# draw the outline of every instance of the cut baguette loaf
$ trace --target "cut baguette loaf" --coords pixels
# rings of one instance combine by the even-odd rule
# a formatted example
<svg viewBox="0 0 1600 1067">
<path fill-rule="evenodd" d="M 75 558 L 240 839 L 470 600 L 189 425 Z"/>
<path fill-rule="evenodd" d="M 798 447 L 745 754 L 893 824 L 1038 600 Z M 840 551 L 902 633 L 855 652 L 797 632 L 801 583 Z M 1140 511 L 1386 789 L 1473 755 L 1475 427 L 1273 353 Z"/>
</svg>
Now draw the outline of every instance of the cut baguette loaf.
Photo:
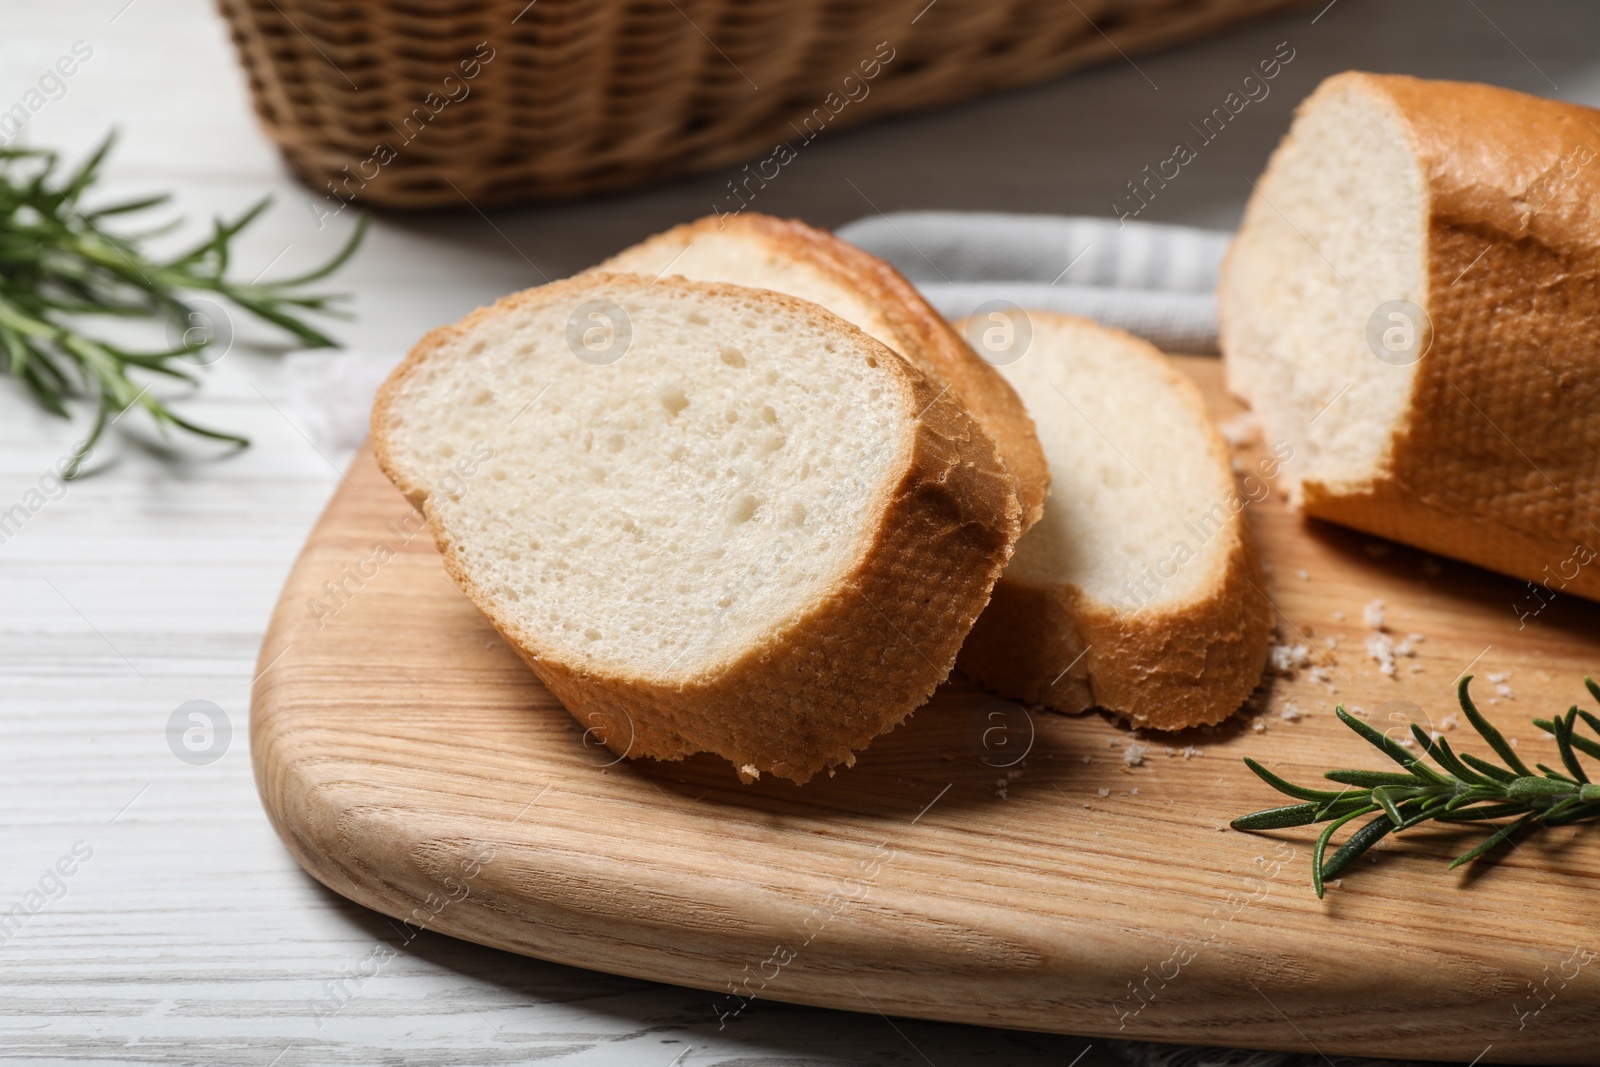
<svg viewBox="0 0 1600 1067">
<path fill-rule="evenodd" d="M 925 701 L 947 672 L 1020 533 L 1013 486 L 988 439 L 955 399 L 873 339 L 813 304 L 762 290 L 624 275 L 587 275 L 510 296 L 424 338 L 383 386 L 373 411 L 372 435 L 378 463 L 427 518 L 451 576 L 591 735 L 618 754 L 673 759 L 708 750 L 729 759 L 746 779 L 765 772 L 800 781 L 842 763 Z"/>
<path fill-rule="evenodd" d="M 1487 86 L 1350 72 L 1327 79 L 1304 103 L 1259 182 L 1223 271 L 1219 302 L 1229 387 L 1260 414 L 1268 439 L 1294 448 L 1287 484 L 1307 513 L 1593 599 L 1600 594 L 1600 379 L 1600 210 L 1600 112 Z"/>
<path fill-rule="evenodd" d="M 1196 386 L 1150 345 L 1121 331 L 1069 316 L 1029 310 L 1032 340 L 1022 358 L 1002 370 L 1030 408 L 1051 466 L 1053 489 L 1041 520 L 1025 534 L 958 659 L 960 668 L 1000 694 L 1070 712 L 1101 706 L 1137 726 L 1167 730 L 1217 722 L 1236 712 L 1261 679 L 1273 623 L 1228 454 Z"/>
<path fill-rule="evenodd" d="M 606 260 L 595 270 L 659 276 L 663 274 L 770 289 L 816 303 L 852 323 L 910 361 L 942 386 L 947 384 L 994 441 L 1007 470 L 1015 478 L 1024 529 L 1039 519 L 1049 484 L 1049 470 L 1024 405 L 996 369 L 978 355 L 892 266 L 880 259 L 805 223 L 746 212 L 735 216 L 707 217 L 654 236 Z"/>
</svg>

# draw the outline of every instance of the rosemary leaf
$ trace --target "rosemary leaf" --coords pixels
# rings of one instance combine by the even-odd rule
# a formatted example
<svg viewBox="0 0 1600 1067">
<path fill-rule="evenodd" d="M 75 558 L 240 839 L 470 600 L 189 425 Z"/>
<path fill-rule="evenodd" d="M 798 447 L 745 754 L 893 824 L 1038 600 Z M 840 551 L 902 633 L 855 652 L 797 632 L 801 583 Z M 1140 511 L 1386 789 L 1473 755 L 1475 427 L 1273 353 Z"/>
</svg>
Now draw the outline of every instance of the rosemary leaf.
<svg viewBox="0 0 1600 1067">
<path fill-rule="evenodd" d="M 1341 704 L 1336 710 L 1336 714 L 1346 725 L 1400 765 L 1409 769 L 1415 758 L 1404 747 L 1358 718 L 1348 713 Z"/>
<path fill-rule="evenodd" d="M 1246 757 L 1244 761 L 1251 770 L 1279 792 L 1304 800 L 1315 801 L 1337 801 L 1346 795 L 1347 791 L 1337 792 L 1311 789 L 1294 785 L 1274 774 L 1253 759 Z"/>
<path fill-rule="evenodd" d="M 1364 853 L 1385 836 L 1397 827 L 1388 815 L 1380 815 L 1362 826 L 1329 858 L 1322 871 L 1322 879 L 1337 877 L 1350 863 Z"/>
<path fill-rule="evenodd" d="M 1556 720 L 1559 727 L 1555 732 L 1558 748 L 1564 764 L 1578 782 L 1587 784 L 1590 780 L 1574 751 L 1574 729 L 1579 710 L 1574 704 L 1564 719 Z"/>
<path fill-rule="evenodd" d="M 1324 856 L 1327 846 L 1333 834 L 1346 823 L 1357 817 L 1378 810 L 1375 805 L 1367 804 L 1335 819 L 1322 831 L 1315 843 L 1312 860 L 1313 878 L 1314 888 L 1319 899 L 1323 897 L 1325 891 Z"/>
<path fill-rule="evenodd" d="M 1515 781 L 1518 776 L 1513 773 L 1470 754 L 1462 753 L 1461 759 L 1475 769 L 1491 778 L 1498 783 L 1505 784 Z"/>
<path fill-rule="evenodd" d="M 1533 774 L 1521 761 L 1513 748 L 1498 730 L 1483 717 L 1470 698 L 1469 687 L 1472 675 L 1464 675 L 1458 685 L 1458 698 L 1463 711 L 1476 729 L 1513 772 L 1520 776 L 1526 777 Z"/>
<path fill-rule="evenodd" d="M 1526 826 L 1537 816 L 1530 812 L 1514 822 L 1502 827 L 1479 845 L 1451 861 L 1448 868 L 1453 870 L 1482 856 Z"/>
<path fill-rule="evenodd" d="M 1397 774 L 1387 772 L 1352 770 L 1337 770 L 1327 772 L 1323 777 L 1338 783 L 1371 789 L 1383 786 L 1412 786 L 1417 784 L 1417 780 L 1414 776 Z"/>
</svg>

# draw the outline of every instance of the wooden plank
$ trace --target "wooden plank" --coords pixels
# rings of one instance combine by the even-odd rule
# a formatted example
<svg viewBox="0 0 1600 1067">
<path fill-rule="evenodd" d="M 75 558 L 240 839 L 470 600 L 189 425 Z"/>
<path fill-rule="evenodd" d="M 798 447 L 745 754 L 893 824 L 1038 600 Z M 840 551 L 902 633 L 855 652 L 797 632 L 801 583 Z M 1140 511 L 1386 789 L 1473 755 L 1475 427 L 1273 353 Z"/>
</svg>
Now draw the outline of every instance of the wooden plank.
<svg viewBox="0 0 1600 1067">
<path fill-rule="evenodd" d="M 1593 1063 L 1600 967 L 1589 966 L 1600 843 L 1586 827 L 1548 831 L 1481 873 L 1446 873 L 1442 864 L 1481 831 L 1425 831 L 1385 843 L 1323 902 L 1310 892 L 1308 831 L 1254 837 L 1225 829 L 1228 818 L 1276 802 L 1238 759 L 1249 754 L 1290 778 L 1308 780 L 1330 766 L 1375 766 L 1373 752 L 1333 718 L 1334 702 L 1348 701 L 1383 728 L 1407 700 L 1471 752 L 1485 747 L 1450 718 L 1452 681 L 1469 667 L 1479 675 L 1484 711 L 1529 753 L 1551 763 L 1554 746 L 1527 723 L 1582 698 L 1581 676 L 1600 670 L 1600 607 L 1560 598 L 1519 630 L 1521 583 L 1300 519 L 1273 486 L 1250 510 L 1286 643 L 1307 645 L 1309 666 L 1268 680 L 1246 713 L 1218 728 L 1138 737 L 1097 715 L 1067 717 L 1000 702 L 956 678 L 902 728 L 874 743 L 854 768 L 801 787 L 770 779 L 745 787 L 720 760 L 618 761 L 569 717 L 447 579 L 428 536 L 364 451 L 311 536 L 287 583 L 262 648 L 250 725 L 257 782 L 274 825 L 299 862 L 337 893 L 428 929 L 542 958 L 714 991 L 717 1012 L 734 1019 L 751 997 L 1034 1030 L 1338 1053 L 1529 1063 Z M 1364 605 L 1382 599 L 1394 638 L 1423 635 L 1389 678 L 1365 652 Z M 1227 417 L 1216 361 L 1179 359 Z M 1133 741 L 1145 746 L 1142 762 L 1124 759 Z"/>
</svg>

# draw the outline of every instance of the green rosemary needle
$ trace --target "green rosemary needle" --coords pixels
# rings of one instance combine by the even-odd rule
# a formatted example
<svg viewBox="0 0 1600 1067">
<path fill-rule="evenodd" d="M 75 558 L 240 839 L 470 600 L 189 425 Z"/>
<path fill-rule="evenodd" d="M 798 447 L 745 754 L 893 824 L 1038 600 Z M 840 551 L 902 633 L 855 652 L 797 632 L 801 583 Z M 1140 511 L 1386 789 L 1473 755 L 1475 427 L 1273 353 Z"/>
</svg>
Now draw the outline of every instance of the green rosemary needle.
<svg viewBox="0 0 1600 1067">
<path fill-rule="evenodd" d="M 1324 777 L 1346 787 L 1338 791 L 1311 789 L 1285 781 L 1248 757 L 1243 762 L 1270 786 L 1302 803 L 1258 812 L 1233 820 L 1233 829 L 1254 832 L 1327 822 L 1315 842 L 1312 859 L 1313 885 L 1320 899 L 1326 883 L 1385 836 L 1429 822 L 1454 823 L 1509 819 L 1484 840 L 1451 862 L 1451 869 L 1481 858 L 1522 830 L 1600 818 L 1600 785 L 1592 784 L 1577 754 L 1600 759 L 1600 744 L 1574 732 L 1579 720 L 1600 737 L 1600 718 L 1575 706 L 1553 720 L 1533 719 L 1534 725 L 1554 736 L 1563 767 L 1562 771 L 1537 763 L 1537 773 L 1528 767 L 1501 733 L 1483 717 L 1470 698 L 1471 675 L 1462 678 L 1456 691 L 1463 714 L 1505 765 L 1454 750 L 1442 736 L 1435 738 L 1413 722 L 1409 730 L 1424 754 L 1438 766 L 1431 766 L 1403 745 L 1338 707 L 1339 719 L 1404 769 L 1404 773 L 1358 770 L 1329 770 Z M 1329 858 L 1325 856 L 1333 835 L 1346 824 L 1369 815 L 1376 816 L 1355 830 Z M 1600 685 L 1586 677 L 1585 687 L 1600 702 Z"/>
<path fill-rule="evenodd" d="M 306 273 L 277 281 L 243 283 L 227 279 L 231 241 L 266 209 L 271 198 L 264 199 L 233 220 L 215 219 L 210 237 L 171 258 L 154 258 L 140 248 L 145 239 L 172 229 L 177 223 L 134 234 L 111 232 L 114 221 L 167 204 L 169 195 L 152 195 L 86 210 L 78 202 L 94 183 L 115 139 L 113 134 L 70 174 L 58 177 L 56 153 L 33 149 L 0 149 L 0 371 L 18 379 L 48 412 L 69 419 L 68 399 L 85 397 L 96 406 L 95 422 L 79 455 L 87 454 L 112 420 L 137 405 L 162 429 L 174 427 L 192 434 L 245 446 L 246 438 L 194 424 L 174 412 L 134 375 L 151 375 L 196 382 L 176 361 L 193 358 L 213 341 L 208 331 L 189 328 L 197 321 L 192 293 L 216 294 L 254 317 L 287 332 L 307 347 L 336 347 L 338 343 L 305 321 L 304 313 L 335 314 L 336 296 L 305 294 L 302 287 L 326 278 L 349 259 L 365 234 L 367 219 L 362 217 L 349 240 L 328 262 Z M 82 331 L 81 322 L 94 316 L 174 325 L 175 348 L 142 352 Z"/>
</svg>

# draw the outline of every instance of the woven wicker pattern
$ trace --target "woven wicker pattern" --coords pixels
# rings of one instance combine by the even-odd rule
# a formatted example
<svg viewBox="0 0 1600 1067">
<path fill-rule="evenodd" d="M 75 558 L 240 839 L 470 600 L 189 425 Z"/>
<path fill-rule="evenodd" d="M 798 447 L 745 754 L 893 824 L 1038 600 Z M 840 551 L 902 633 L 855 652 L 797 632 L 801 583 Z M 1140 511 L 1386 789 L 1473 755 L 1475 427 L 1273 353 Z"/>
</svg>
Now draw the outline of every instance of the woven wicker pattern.
<svg viewBox="0 0 1600 1067">
<path fill-rule="evenodd" d="M 258 114 L 296 172 L 328 197 L 394 207 L 484 205 L 608 190 L 769 154 L 781 143 L 794 153 L 821 130 L 1040 80 L 1070 68 L 1179 41 L 1248 16 L 1303 4 L 1299 0 L 767 0 L 219 0 L 246 68 Z"/>
</svg>

